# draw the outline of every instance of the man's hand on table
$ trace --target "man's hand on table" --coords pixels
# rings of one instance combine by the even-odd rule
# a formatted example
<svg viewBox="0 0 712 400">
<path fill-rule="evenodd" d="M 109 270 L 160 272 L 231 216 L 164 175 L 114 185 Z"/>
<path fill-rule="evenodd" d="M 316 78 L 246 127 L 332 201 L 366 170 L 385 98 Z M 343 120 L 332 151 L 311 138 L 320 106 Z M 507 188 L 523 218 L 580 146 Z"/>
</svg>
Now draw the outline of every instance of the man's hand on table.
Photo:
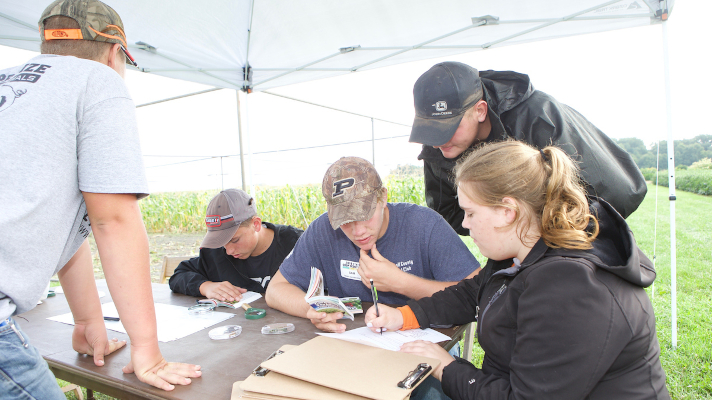
<svg viewBox="0 0 712 400">
<path fill-rule="evenodd" d="M 229 281 L 215 282 L 206 281 L 200 285 L 199 290 L 202 295 L 210 299 L 216 299 L 222 301 L 238 301 L 242 298 L 242 294 L 248 290 L 232 285 Z"/>
<path fill-rule="evenodd" d="M 306 317 L 319 329 L 326 332 L 342 333 L 346 330 L 346 325 L 335 322 L 343 317 L 343 313 L 330 313 L 318 312 L 310 307 L 307 312 Z"/>
<path fill-rule="evenodd" d="M 126 340 L 119 341 L 115 338 L 108 340 L 106 329 L 103 319 L 88 321 L 75 321 L 75 324 L 72 336 L 72 345 L 74 350 L 81 354 L 93 356 L 95 365 L 100 366 L 104 366 L 104 357 L 125 346 Z"/>
<path fill-rule="evenodd" d="M 135 373 L 139 380 L 143 382 L 164 390 L 169 391 L 173 390 L 176 385 L 187 385 L 191 383 L 191 378 L 196 378 L 202 376 L 201 366 L 184 363 L 168 362 L 163 358 L 157 345 L 152 345 L 144 347 L 139 347 L 132 344 L 131 349 L 131 361 L 121 370 L 125 373 Z"/>
</svg>

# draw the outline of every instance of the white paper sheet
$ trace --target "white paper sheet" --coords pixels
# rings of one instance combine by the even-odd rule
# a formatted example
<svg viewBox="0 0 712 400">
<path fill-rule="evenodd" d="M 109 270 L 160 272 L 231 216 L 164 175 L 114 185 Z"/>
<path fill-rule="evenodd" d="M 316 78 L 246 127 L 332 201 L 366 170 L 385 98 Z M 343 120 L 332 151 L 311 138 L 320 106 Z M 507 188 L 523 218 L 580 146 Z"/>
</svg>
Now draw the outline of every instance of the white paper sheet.
<svg viewBox="0 0 712 400">
<path fill-rule="evenodd" d="M 187 313 L 189 308 L 185 307 L 156 303 L 155 304 L 158 340 L 162 343 L 179 339 L 224 321 L 235 316 L 233 313 L 213 312 L 197 315 Z M 116 309 L 115 304 L 113 302 L 102 304 L 102 311 L 104 316 L 114 317 L 118 317 L 118 313 Z M 54 321 L 74 325 L 74 321 L 71 312 L 53 317 L 47 319 Z M 127 333 L 121 321 L 105 321 L 106 328 L 112 330 L 124 333 Z"/>
<path fill-rule="evenodd" d="M 398 351 L 403 344 L 418 340 L 423 340 L 435 343 L 450 340 L 448 336 L 429 328 L 425 329 L 416 329 L 392 332 L 374 333 L 367 326 L 346 331 L 343 333 L 335 333 L 317 332 L 317 334 L 348 341 L 378 347 L 389 350 Z"/>
</svg>

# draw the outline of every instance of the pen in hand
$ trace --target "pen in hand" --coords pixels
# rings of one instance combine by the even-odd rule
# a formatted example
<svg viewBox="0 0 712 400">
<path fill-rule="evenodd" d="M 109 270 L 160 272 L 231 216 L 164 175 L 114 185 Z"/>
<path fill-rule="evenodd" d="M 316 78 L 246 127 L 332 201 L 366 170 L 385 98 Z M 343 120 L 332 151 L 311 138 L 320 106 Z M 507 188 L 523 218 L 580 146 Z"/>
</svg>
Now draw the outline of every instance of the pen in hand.
<svg viewBox="0 0 712 400">
<path fill-rule="evenodd" d="M 119 321 L 120 319 L 119 317 L 115 317 L 105 316 L 102 318 L 106 321 Z"/>
<path fill-rule="evenodd" d="M 376 314 L 377 318 L 381 316 L 380 315 L 378 309 L 378 300 L 377 289 L 376 289 L 374 284 L 373 279 L 370 279 L 370 283 L 371 287 L 372 295 L 376 311 Z M 383 328 L 379 328 L 381 330 L 380 331 L 381 336 L 383 332 Z"/>
</svg>

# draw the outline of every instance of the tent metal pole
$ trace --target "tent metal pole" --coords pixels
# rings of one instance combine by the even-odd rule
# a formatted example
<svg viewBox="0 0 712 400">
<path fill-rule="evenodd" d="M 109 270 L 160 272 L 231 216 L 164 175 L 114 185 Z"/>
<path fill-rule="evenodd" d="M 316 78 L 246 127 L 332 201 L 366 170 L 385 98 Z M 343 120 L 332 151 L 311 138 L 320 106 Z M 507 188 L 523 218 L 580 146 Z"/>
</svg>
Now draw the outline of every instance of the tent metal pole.
<svg viewBox="0 0 712 400">
<path fill-rule="evenodd" d="M 674 141 L 672 125 L 672 107 L 669 56 L 667 21 L 662 21 L 662 33 L 664 65 L 667 124 L 668 143 L 667 147 L 668 157 L 669 189 L 670 215 L 671 283 L 671 311 L 672 345 L 675 350 L 677 347 L 677 310 L 676 265 L 676 236 L 675 213 L 675 173 L 674 150 Z"/>
<path fill-rule="evenodd" d="M 240 109 L 240 91 L 236 90 L 237 107 L 238 129 L 239 142 L 240 152 L 240 164 L 241 180 L 242 190 L 247 192 L 247 189 L 245 177 L 245 170 L 243 141 L 242 126 L 241 114 Z"/>
<path fill-rule="evenodd" d="M 245 107 L 245 127 L 247 138 L 247 143 L 249 155 L 248 161 L 250 192 L 253 198 L 256 196 L 254 181 L 254 174 L 253 149 L 251 139 L 249 112 L 249 93 L 245 92 L 245 97 L 244 101 Z"/>
<path fill-rule="evenodd" d="M 374 166 L 374 168 L 376 164 L 375 159 L 375 133 L 374 120 L 375 119 L 371 118 L 372 138 L 371 143 L 372 141 L 372 163 Z"/>
</svg>

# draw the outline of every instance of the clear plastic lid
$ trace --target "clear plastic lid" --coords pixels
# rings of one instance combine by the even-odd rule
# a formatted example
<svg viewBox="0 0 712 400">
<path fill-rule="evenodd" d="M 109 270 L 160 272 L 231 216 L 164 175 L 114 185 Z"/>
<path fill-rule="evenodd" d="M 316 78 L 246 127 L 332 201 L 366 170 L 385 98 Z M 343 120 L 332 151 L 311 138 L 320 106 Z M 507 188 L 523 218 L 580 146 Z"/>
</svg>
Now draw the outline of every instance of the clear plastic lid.
<svg viewBox="0 0 712 400">
<path fill-rule="evenodd" d="M 263 334 L 280 334 L 289 333 L 295 330 L 295 326 L 291 323 L 276 323 L 272 324 L 266 325 L 262 327 L 261 332 Z"/>
<path fill-rule="evenodd" d="M 237 325 L 227 325 L 212 329 L 209 333 L 209 337 L 214 340 L 219 340 L 230 339 L 238 336 L 241 334 L 242 330 L 241 326 Z"/>
</svg>

